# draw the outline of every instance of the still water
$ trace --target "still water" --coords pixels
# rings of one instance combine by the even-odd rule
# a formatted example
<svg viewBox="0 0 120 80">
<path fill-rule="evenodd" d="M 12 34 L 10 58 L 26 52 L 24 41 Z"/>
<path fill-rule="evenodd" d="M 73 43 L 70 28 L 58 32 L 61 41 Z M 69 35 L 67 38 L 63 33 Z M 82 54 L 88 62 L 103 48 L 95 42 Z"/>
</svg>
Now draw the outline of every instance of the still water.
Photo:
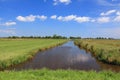
<svg viewBox="0 0 120 80">
<path fill-rule="evenodd" d="M 44 51 L 37 53 L 33 59 L 29 61 L 23 63 L 9 68 L 11 70 L 15 69 L 16 70 L 33 69 L 40 69 L 42 68 L 55 69 L 53 70 L 58 69 L 66 69 L 83 70 L 87 71 L 90 70 L 100 71 L 103 70 L 110 70 L 119 72 L 120 70 L 120 66 L 111 65 L 105 64 L 96 60 L 91 54 L 90 52 L 86 52 L 85 50 L 81 49 L 77 46 L 75 45 L 73 41 L 70 41 L 60 46 Z"/>
</svg>

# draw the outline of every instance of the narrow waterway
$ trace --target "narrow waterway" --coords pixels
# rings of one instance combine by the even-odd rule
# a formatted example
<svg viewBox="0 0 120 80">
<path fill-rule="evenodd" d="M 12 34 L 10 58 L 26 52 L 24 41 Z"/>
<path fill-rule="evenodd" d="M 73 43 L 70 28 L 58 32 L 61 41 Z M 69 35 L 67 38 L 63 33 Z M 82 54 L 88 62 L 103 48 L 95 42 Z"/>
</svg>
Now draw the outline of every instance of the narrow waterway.
<svg viewBox="0 0 120 80">
<path fill-rule="evenodd" d="M 33 59 L 29 61 L 23 63 L 9 68 L 11 70 L 15 69 L 16 70 L 33 69 L 49 68 L 50 69 L 66 69 L 83 70 L 87 71 L 90 70 L 100 71 L 103 70 L 107 70 L 118 71 L 116 72 L 120 71 L 120 66 L 110 65 L 99 62 L 90 54 L 92 53 L 87 52 L 84 50 L 79 48 L 78 46 L 74 45 L 74 42 L 72 41 L 70 41 L 60 46 L 44 51 L 37 53 Z"/>
</svg>

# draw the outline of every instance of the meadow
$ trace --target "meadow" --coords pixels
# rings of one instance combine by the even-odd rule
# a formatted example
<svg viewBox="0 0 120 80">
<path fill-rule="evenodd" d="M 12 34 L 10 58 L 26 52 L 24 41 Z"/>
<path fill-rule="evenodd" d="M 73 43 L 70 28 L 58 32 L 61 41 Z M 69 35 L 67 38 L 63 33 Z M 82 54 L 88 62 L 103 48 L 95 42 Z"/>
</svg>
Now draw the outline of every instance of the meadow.
<svg viewBox="0 0 120 80">
<path fill-rule="evenodd" d="M 31 70 L 13 71 L 15 70 L 10 71 L 8 70 L 0 71 L 0 80 L 120 80 L 120 73 L 113 72 L 109 71 L 102 71 L 98 72 L 94 71 L 90 71 L 74 70 L 69 70 L 71 69 L 65 70 L 57 70 L 41 69 L 37 69 L 35 70 Z M 56 46 L 66 42 L 69 41 L 66 39 L 0 39 L 0 67 L 3 69 L 7 68 L 6 67 L 18 64 L 32 58 L 38 51 L 42 51 Z M 79 40 L 75 40 L 75 44 L 84 49 L 91 51 L 95 56 L 97 58 L 100 60 L 107 62 L 106 60 L 114 61 L 116 62 L 110 62 L 108 61 L 109 63 L 119 64 L 120 58 L 119 59 L 120 53 L 119 55 L 120 44 L 120 40 L 103 40 L 85 39 L 77 39 Z"/>
<path fill-rule="evenodd" d="M 111 64 L 120 65 L 120 40 L 112 40 L 100 39 L 102 40 L 98 39 L 82 39 L 80 40 L 75 40 L 75 44 L 79 46 L 80 48 L 84 48 L 85 50 L 89 51 L 99 60 L 103 62 Z"/>
<path fill-rule="evenodd" d="M 42 69 L 40 70 L 35 70 L 19 71 L 8 71 L 0 72 L 0 80 L 120 80 L 120 73 L 116 73 L 108 71 L 97 72 L 93 71 L 86 72 L 84 71 L 79 71 L 73 70 L 75 71 L 71 70 L 54 70 Z"/>
<path fill-rule="evenodd" d="M 67 41 L 67 39 L 0 39 L 0 68 L 3 69 L 10 66 L 18 64 L 32 58 L 38 51 L 41 51 L 54 47 Z"/>
</svg>

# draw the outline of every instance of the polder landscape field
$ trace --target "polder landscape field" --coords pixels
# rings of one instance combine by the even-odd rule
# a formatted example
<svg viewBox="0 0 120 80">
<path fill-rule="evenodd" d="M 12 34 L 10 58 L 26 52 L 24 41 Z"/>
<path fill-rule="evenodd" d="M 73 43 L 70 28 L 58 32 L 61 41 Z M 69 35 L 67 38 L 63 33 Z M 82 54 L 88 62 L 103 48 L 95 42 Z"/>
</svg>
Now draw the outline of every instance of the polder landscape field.
<svg viewBox="0 0 120 80">
<path fill-rule="evenodd" d="M 0 80 L 120 80 L 120 0 L 0 0 Z"/>
<path fill-rule="evenodd" d="M 79 46 L 79 47 L 91 52 L 98 60 L 111 64 L 120 65 L 120 40 L 113 40 L 99 39 L 80 39 L 82 40 L 77 40 L 76 39 L 75 44 Z"/>
<path fill-rule="evenodd" d="M 34 57 L 34 56 L 38 51 L 42 51 L 48 49 L 52 47 L 54 47 L 60 44 L 62 44 L 68 41 L 68 39 L 1 39 L 0 42 L 0 67 L 5 71 L 0 71 L 0 80 L 119 80 L 120 78 L 120 74 L 119 72 L 105 71 L 95 72 L 97 71 L 90 71 L 72 70 L 64 70 L 60 69 L 56 70 L 44 69 L 45 68 L 41 69 L 33 70 L 32 69 L 28 70 L 17 71 L 11 70 L 5 70 L 9 66 L 18 64 L 27 60 L 30 58 Z M 104 61 L 107 60 L 109 59 L 107 58 L 112 58 L 112 61 L 116 61 L 114 60 L 115 58 L 117 63 L 113 62 L 114 64 L 118 65 L 119 63 L 119 53 L 116 52 L 118 49 L 119 51 L 120 40 L 98 40 L 92 39 L 88 40 L 84 39 L 76 39 L 78 40 L 74 40 L 76 45 L 87 50 L 89 50 L 89 47 L 91 50 L 91 44 L 93 47 L 94 45 L 93 50 L 96 54 L 93 54 L 100 60 L 105 55 Z M 99 57 L 95 55 L 99 54 L 98 55 L 100 54 L 94 51 L 98 51 L 96 49 L 103 49 L 107 52 L 104 52 L 104 55 L 99 56 Z M 109 49 L 112 52 L 114 53 L 109 53 Z M 110 54 L 112 56 L 107 56 Z M 90 49 L 91 52 L 92 54 L 92 52 Z M 102 52 L 101 54 L 103 54 Z M 114 51 L 115 49 L 115 52 Z"/>
<path fill-rule="evenodd" d="M 0 39 L 0 68 L 4 69 L 5 68 L 12 65 L 18 64 L 27 60 L 28 59 L 32 58 L 35 54 L 36 53 L 39 51 L 42 51 L 53 47 L 61 44 L 65 42 L 66 41 L 68 40 L 60 39 L 55 39 L 57 40 L 53 39 Z"/>
</svg>

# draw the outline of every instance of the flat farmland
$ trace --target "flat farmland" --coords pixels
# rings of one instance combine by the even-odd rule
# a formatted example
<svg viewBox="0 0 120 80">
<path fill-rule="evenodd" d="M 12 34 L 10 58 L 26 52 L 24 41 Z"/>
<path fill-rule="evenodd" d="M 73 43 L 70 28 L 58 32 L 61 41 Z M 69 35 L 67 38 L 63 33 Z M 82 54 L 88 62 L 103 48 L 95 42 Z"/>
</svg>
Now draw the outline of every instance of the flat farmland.
<svg viewBox="0 0 120 80">
<path fill-rule="evenodd" d="M 30 58 L 32 58 L 35 54 L 36 53 L 39 51 L 45 50 L 56 46 L 63 43 L 67 41 L 66 39 L 0 39 L 0 68 L 5 68 L 12 65 L 18 64 L 25 61 Z"/>
<path fill-rule="evenodd" d="M 80 40 L 76 40 L 75 43 L 76 44 L 80 47 L 86 49 L 86 50 L 91 52 L 98 60 L 108 63 L 113 64 L 120 65 L 120 40 L 104 40 L 90 39 L 82 39 Z"/>
</svg>

